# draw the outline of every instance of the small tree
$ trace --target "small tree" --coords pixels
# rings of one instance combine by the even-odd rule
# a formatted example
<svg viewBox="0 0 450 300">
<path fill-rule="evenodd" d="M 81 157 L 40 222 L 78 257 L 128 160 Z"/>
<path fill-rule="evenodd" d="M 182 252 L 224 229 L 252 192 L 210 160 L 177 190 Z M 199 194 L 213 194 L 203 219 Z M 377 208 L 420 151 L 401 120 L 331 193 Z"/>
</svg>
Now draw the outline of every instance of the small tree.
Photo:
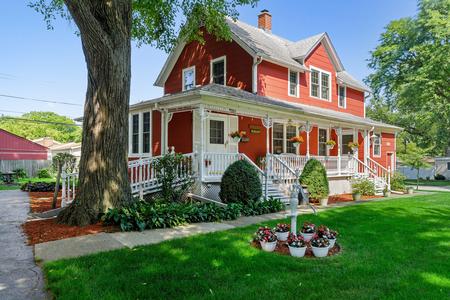
<svg viewBox="0 0 450 300">
<path fill-rule="evenodd" d="M 52 204 L 52 208 L 55 209 L 56 207 L 57 201 L 57 197 L 59 192 L 60 180 L 62 171 L 65 166 L 65 168 L 68 172 L 72 171 L 75 167 L 76 161 L 76 159 L 72 154 L 68 153 L 58 153 L 53 157 L 52 162 L 52 166 L 57 173 L 54 192 Z"/>
<path fill-rule="evenodd" d="M 318 200 L 328 197 L 329 191 L 329 185 L 325 167 L 316 159 L 309 159 L 306 164 L 299 179 L 301 185 L 306 185 L 309 193 L 310 198 Z"/>
<path fill-rule="evenodd" d="M 400 157 L 403 163 L 408 166 L 417 171 L 416 180 L 416 188 L 418 191 L 419 181 L 419 173 L 421 168 L 426 168 L 430 167 L 430 163 L 429 165 L 425 160 L 426 150 L 422 149 L 418 147 L 413 143 L 411 143 L 407 145 L 405 153 L 399 154 Z"/>
</svg>

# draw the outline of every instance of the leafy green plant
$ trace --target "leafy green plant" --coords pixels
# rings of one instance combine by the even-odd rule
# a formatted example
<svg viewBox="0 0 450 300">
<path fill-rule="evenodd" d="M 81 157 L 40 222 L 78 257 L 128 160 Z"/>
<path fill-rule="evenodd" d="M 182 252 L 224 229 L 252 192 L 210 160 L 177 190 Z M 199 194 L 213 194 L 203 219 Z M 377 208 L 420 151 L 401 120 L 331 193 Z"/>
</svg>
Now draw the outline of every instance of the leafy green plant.
<svg viewBox="0 0 450 300">
<path fill-rule="evenodd" d="M 329 185 L 325 168 L 318 160 L 314 159 L 307 160 L 307 162 L 299 179 L 302 185 L 306 185 L 311 199 L 319 200 L 328 197 L 329 191 Z"/>
<path fill-rule="evenodd" d="M 38 178 L 50 178 L 53 176 L 51 175 L 49 170 L 45 168 L 38 170 L 37 175 Z"/>
<path fill-rule="evenodd" d="M 244 160 L 239 160 L 230 165 L 223 174 L 221 183 L 219 196 L 224 203 L 236 203 L 249 204 L 260 200 L 262 193 L 262 186 L 255 168 L 248 162 Z"/>
<path fill-rule="evenodd" d="M 358 178 L 352 180 L 352 185 L 353 193 L 358 193 L 365 196 L 370 196 L 375 195 L 375 187 L 374 183 L 366 178 Z"/>
<path fill-rule="evenodd" d="M 14 173 L 16 178 L 19 179 L 28 177 L 27 176 L 27 175 L 24 169 L 22 168 L 16 168 L 18 169 L 14 169 L 13 172 Z"/>
<path fill-rule="evenodd" d="M 446 180 L 446 177 L 444 175 L 440 174 L 436 174 L 434 177 L 435 180 Z"/>
<path fill-rule="evenodd" d="M 391 177 L 391 190 L 398 191 L 403 191 L 405 188 L 405 182 L 406 176 L 398 172 L 394 172 Z"/>
</svg>

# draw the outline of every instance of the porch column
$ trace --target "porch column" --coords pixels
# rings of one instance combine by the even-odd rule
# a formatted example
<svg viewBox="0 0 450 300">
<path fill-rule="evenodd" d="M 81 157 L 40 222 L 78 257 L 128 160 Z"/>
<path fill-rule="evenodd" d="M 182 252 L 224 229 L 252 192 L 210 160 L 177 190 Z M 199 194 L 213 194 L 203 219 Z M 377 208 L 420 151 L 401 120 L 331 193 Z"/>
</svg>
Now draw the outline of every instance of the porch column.
<svg viewBox="0 0 450 300">
<path fill-rule="evenodd" d="M 199 175 L 200 181 L 202 182 L 204 178 L 204 151 L 205 137 L 204 139 L 205 131 L 205 127 L 204 123 L 206 118 L 205 108 L 202 106 L 198 109 L 200 124 L 200 137 L 199 158 L 199 167 L 198 165 Z"/>
<path fill-rule="evenodd" d="M 305 125 L 306 139 L 306 144 L 307 148 L 306 151 L 306 156 L 308 160 L 310 157 L 310 140 L 309 136 L 312 129 L 311 125 L 309 121 L 307 121 Z"/>
<path fill-rule="evenodd" d="M 273 126 L 273 122 L 271 118 L 267 115 L 266 117 L 262 119 L 263 126 L 266 128 L 266 153 L 265 174 L 266 174 L 264 183 L 265 187 L 265 197 L 266 201 L 268 199 L 267 194 L 268 196 L 268 177 L 270 173 L 270 164 L 269 166 L 270 160 L 270 130 Z"/>
<path fill-rule="evenodd" d="M 161 130 L 161 145 L 162 143 L 161 151 L 162 155 L 167 154 L 169 151 L 168 146 L 169 148 L 168 141 L 168 135 L 169 133 L 168 126 L 173 116 L 173 113 L 168 112 L 167 109 L 163 109 L 162 111 L 161 109 L 161 119 L 162 123 Z"/>
<path fill-rule="evenodd" d="M 341 175 L 341 159 L 342 147 L 341 142 L 342 144 L 342 129 L 343 128 L 339 127 L 336 129 L 338 144 L 338 162 L 337 160 L 338 175 Z"/>
</svg>

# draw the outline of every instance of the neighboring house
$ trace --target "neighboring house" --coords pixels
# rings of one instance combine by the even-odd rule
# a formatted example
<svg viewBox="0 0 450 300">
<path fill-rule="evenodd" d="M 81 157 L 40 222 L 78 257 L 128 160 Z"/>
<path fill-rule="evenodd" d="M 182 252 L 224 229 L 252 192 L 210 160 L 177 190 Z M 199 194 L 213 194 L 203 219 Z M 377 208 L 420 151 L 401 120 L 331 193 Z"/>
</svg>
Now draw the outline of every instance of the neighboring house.
<svg viewBox="0 0 450 300">
<path fill-rule="evenodd" d="M 18 168 L 24 168 L 28 176 L 35 176 L 39 169 L 48 167 L 50 165 L 49 158 L 49 152 L 47 147 L 38 144 L 24 138 L 11 133 L 0 128 L 0 172 L 10 172 Z"/>
<path fill-rule="evenodd" d="M 32 140 L 32 141 L 36 143 L 44 146 L 48 148 L 55 145 L 61 145 L 61 143 L 57 141 L 50 137 L 44 137 Z"/>
<path fill-rule="evenodd" d="M 419 171 L 419 178 L 428 179 L 429 179 L 433 180 L 436 173 L 436 165 L 435 158 L 427 158 L 425 161 L 431 166 L 427 168 L 420 168 Z M 400 159 L 398 160 L 397 161 L 397 166 L 396 171 L 400 172 L 401 173 L 408 179 L 416 179 L 417 177 L 417 170 L 403 164 Z"/>
<path fill-rule="evenodd" d="M 436 176 L 438 174 L 442 175 L 446 177 L 446 179 L 450 180 L 450 157 L 439 157 L 435 158 L 435 172 Z"/>
<path fill-rule="evenodd" d="M 68 143 L 60 144 L 56 144 L 50 147 L 51 155 L 52 157 L 58 153 L 69 153 L 73 155 L 74 155 L 77 160 L 77 162 L 79 162 L 81 155 L 81 143 L 70 142 Z"/>
</svg>

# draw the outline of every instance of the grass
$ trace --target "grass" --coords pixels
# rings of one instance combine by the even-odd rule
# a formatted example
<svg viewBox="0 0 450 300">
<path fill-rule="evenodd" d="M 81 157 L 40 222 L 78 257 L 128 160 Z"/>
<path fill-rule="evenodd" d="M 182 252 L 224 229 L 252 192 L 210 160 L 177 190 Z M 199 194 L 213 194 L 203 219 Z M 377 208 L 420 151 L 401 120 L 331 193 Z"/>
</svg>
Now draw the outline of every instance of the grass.
<svg viewBox="0 0 450 300">
<path fill-rule="evenodd" d="M 34 177 L 32 178 L 22 178 L 18 180 L 15 180 L 15 183 L 10 185 L 7 185 L 3 183 L 0 183 L 0 190 L 19 190 L 21 186 L 25 183 L 32 182 L 55 182 L 55 178 L 40 178 Z"/>
<path fill-rule="evenodd" d="M 426 186 L 450 186 L 450 180 L 429 180 L 419 179 L 419 185 Z M 410 185 L 416 185 L 417 183 L 418 182 L 414 179 L 407 179 L 406 181 L 405 179 L 405 184 Z"/>
<path fill-rule="evenodd" d="M 299 215 L 299 223 L 308 220 L 320 224 L 325 224 L 340 231 L 339 241 L 344 250 L 337 256 L 318 259 L 295 258 L 272 253 L 265 253 L 249 246 L 249 242 L 258 225 L 169 241 L 155 245 L 113 251 L 79 258 L 48 263 L 44 267 L 49 288 L 57 299 L 295 299 L 442 299 L 450 297 L 450 194 L 438 193 L 427 195 L 368 203 L 320 212 L 317 216 Z M 264 223 L 273 227 L 277 221 Z"/>
</svg>

